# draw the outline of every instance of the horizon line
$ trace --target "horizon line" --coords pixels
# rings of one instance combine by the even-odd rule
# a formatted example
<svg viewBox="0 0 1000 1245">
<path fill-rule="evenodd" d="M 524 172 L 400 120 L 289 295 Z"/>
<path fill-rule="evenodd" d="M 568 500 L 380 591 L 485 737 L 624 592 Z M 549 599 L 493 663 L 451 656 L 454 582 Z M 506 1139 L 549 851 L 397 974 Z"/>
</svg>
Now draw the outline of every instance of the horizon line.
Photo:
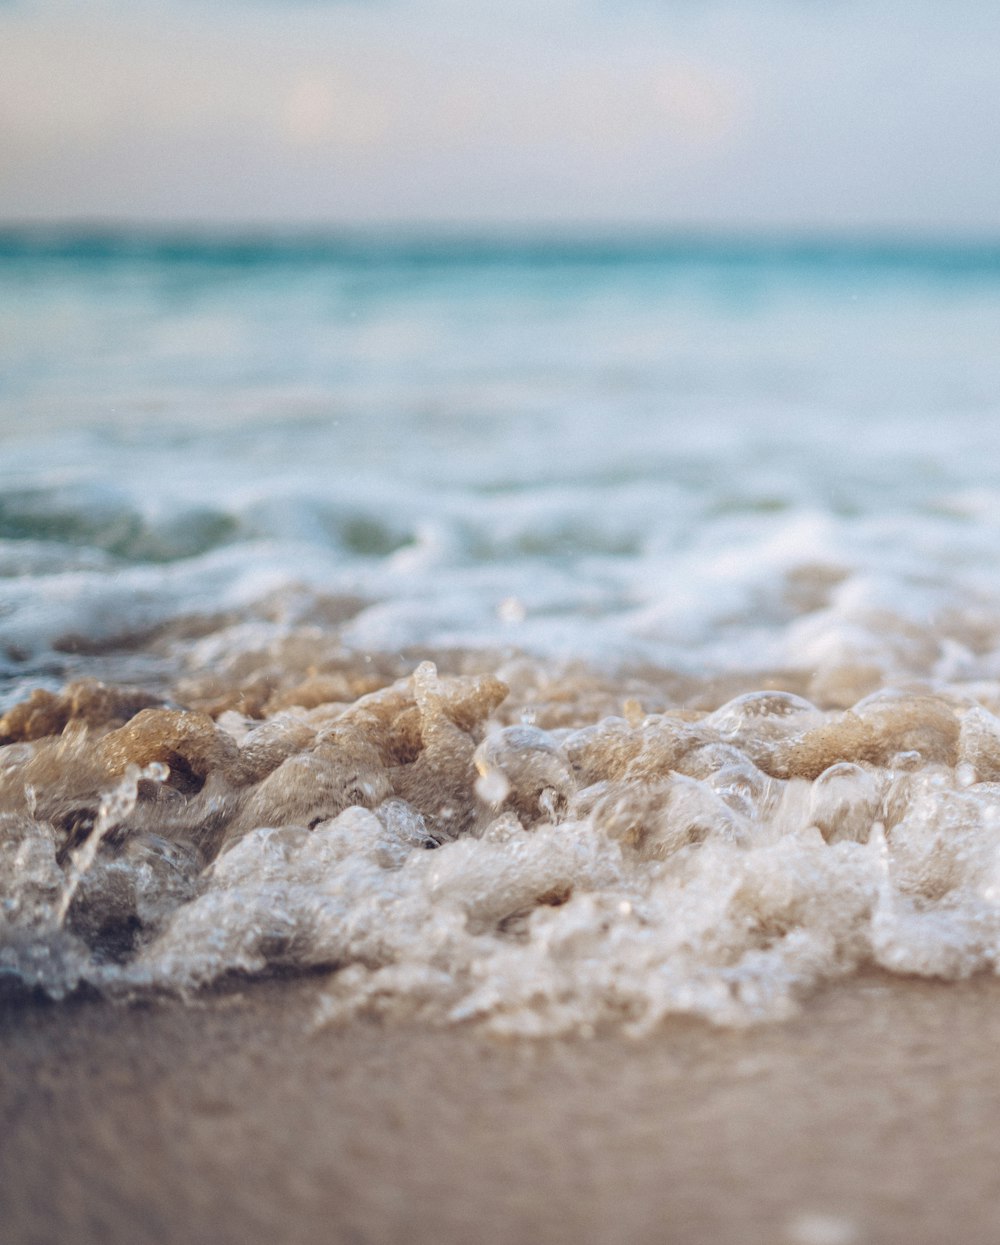
<svg viewBox="0 0 1000 1245">
<path fill-rule="evenodd" d="M 0 220 L 0 259 L 43 255 L 54 259 L 217 258 L 235 262 L 268 253 L 274 258 L 328 260 L 539 260 L 560 261 L 667 259 L 832 263 L 849 261 L 908 266 L 1000 268 L 1000 234 L 870 228 L 744 228 L 662 224 L 550 222 L 508 224 L 433 222 L 217 222 L 131 220 L 81 217 L 62 220 Z"/>
</svg>

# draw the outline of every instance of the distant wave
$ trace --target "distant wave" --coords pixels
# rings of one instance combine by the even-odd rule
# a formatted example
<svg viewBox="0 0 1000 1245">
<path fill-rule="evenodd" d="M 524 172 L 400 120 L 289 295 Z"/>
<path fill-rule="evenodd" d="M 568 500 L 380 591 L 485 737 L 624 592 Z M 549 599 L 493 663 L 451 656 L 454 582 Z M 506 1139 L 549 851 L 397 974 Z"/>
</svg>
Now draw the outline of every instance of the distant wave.
<svg viewBox="0 0 1000 1245">
<path fill-rule="evenodd" d="M 787 267 L 812 272 L 865 270 L 911 272 L 947 277 L 1000 278 L 1000 239 L 838 236 L 615 232 L 579 234 L 572 232 L 453 233 L 433 230 L 371 231 L 367 230 L 303 231 L 276 228 L 242 232 L 197 228 L 123 228 L 94 225 L 30 225 L 0 227 L 0 262 L 25 258 L 96 262 L 137 261 L 214 264 L 230 266 L 335 264 L 339 265 L 423 267 L 451 266 L 608 267 L 639 265 L 751 268 Z"/>
</svg>

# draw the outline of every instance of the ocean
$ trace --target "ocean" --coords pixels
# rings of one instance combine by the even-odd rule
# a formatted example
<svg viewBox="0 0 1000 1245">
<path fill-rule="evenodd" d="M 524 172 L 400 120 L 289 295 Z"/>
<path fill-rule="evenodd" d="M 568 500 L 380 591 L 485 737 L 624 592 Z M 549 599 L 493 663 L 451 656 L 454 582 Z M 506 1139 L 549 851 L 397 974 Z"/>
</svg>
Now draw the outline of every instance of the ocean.
<svg viewBox="0 0 1000 1245">
<path fill-rule="evenodd" d="M 1000 957 L 1000 504 L 1000 245 L 821 239 L 141 233 L 23 229 L 0 232 L 0 818 L 0 979 L 62 999 L 83 987 L 117 997 L 189 992 L 234 978 L 324 970 L 317 1024 L 373 1013 L 522 1034 L 649 1032 L 672 1014 L 736 1026 L 791 1016 L 828 982 L 872 969 L 949 981 L 994 970 Z"/>
</svg>

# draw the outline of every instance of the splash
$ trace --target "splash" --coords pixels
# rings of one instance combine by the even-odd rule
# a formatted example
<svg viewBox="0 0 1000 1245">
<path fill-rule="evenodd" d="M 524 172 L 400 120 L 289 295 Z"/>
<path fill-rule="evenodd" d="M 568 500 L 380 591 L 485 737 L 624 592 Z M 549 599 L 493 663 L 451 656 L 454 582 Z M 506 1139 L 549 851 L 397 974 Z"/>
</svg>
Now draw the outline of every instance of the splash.
<svg viewBox="0 0 1000 1245">
<path fill-rule="evenodd" d="M 866 968 L 952 980 L 995 969 L 1000 958 L 1000 719 L 957 689 L 885 689 L 845 709 L 820 706 L 789 690 L 744 692 L 715 707 L 666 703 L 662 690 L 634 680 L 625 698 L 581 668 L 562 671 L 517 658 L 490 672 L 442 675 L 431 662 L 352 698 L 348 690 L 380 676 L 347 669 L 320 694 L 315 674 L 251 717 L 220 697 L 212 712 L 150 703 L 132 690 L 78 686 L 16 706 L 0 725 L 0 973 L 58 997 L 84 984 L 114 996 L 195 991 L 236 976 L 329 969 L 317 1015 L 320 1025 L 366 1014 L 478 1025 L 501 1034 L 587 1033 L 609 1027 L 640 1035 L 678 1013 L 732 1026 L 787 1017 L 824 983 Z"/>
</svg>

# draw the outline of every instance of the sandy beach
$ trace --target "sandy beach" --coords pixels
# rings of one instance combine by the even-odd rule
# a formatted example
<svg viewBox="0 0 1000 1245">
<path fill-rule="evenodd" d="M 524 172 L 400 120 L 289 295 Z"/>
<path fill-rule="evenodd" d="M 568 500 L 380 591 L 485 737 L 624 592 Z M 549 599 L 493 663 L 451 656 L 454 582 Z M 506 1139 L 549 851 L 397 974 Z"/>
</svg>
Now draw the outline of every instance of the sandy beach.
<svg viewBox="0 0 1000 1245">
<path fill-rule="evenodd" d="M 717 3 L 167 3 L 0 3 L 0 1245 L 1000 1245 L 1000 164 L 1000 5 Z"/>
<path fill-rule="evenodd" d="M 640 1043 L 607 1034 L 588 1041 L 501 1042 L 466 1029 L 440 1030 L 363 1022 L 315 1031 L 312 1023 L 323 977 L 261 983 L 192 1000 L 121 1008 L 99 1001 L 5 1003 L 2 1012 L 0 1184 L 5 1245 L 58 1242 L 470 1242 L 655 1242 L 823 1245 L 869 1242 L 995 1241 L 1000 1189 L 1000 1083 L 995 1073 L 1000 1027 L 1000 983 L 991 979 L 946 985 L 872 975 L 827 989 L 790 1022 L 742 1031 L 718 1031 L 698 1022 L 674 1022 Z"/>
</svg>

